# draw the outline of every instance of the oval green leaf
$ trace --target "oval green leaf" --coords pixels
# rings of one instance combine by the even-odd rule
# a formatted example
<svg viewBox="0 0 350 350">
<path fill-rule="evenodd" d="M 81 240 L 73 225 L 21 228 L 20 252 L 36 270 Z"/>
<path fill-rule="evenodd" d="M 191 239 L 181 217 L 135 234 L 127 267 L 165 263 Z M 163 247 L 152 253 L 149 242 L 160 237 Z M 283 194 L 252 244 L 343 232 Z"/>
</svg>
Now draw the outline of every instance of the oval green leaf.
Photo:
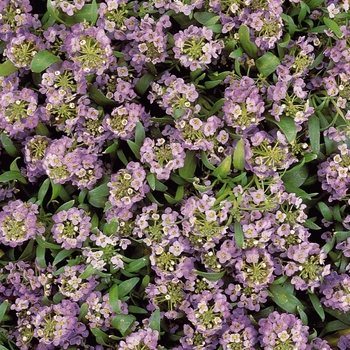
<svg viewBox="0 0 350 350">
<path fill-rule="evenodd" d="M 47 50 L 42 50 L 37 53 L 33 58 L 31 63 L 30 66 L 31 71 L 35 73 L 40 73 L 53 64 L 57 62 L 61 62 L 61 59 L 60 59 L 56 56 Z"/>
</svg>

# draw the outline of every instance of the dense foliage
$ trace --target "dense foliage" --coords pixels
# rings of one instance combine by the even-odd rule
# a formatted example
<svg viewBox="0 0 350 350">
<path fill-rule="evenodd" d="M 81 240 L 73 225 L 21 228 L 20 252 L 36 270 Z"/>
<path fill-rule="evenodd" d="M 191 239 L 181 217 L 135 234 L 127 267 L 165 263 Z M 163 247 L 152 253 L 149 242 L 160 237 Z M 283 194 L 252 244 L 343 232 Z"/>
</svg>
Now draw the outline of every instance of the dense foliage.
<svg viewBox="0 0 350 350">
<path fill-rule="evenodd" d="M 350 53 L 349 0 L 197 0 L 193 1 L 61 0 L 2 0 L 0 4 L 0 138 L 1 148 L 0 193 L 0 349 L 132 350 L 159 349 L 230 349 L 321 350 L 350 348 L 350 108 Z"/>
</svg>

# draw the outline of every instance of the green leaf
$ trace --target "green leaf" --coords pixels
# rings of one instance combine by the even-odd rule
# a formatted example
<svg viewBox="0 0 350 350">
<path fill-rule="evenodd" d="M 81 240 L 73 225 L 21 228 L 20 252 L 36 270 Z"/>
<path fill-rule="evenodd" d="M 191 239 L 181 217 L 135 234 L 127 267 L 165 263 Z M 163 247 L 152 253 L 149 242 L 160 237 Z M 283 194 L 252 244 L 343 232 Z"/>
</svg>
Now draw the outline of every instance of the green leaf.
<svg viewBox="0 0 350 350">
<path fill-rule="evenodd" d="M 207 28 L 215 33 L 220 33 L 222 32 L 222 28 L 223 28 L 221 24 L 215 24 L 213 25 L 206 25 Z"/>
<path fill-rule="evenodd" d="M 281 116 L 280 117 L 280 121 L 276 121 L 275 119 L 267 117 L 266 119 L 272 122 L 278 126 L 285 135 L 289 143 L 292 143 L 296 138 L 297 132 L 297 128 L 292 118 L 283 115 Z"/>
<path fill-rule="evenodd" d="M 320 121 L 318 117 L 314 114 L 313 114 L 309 117 L 308 122 L 308 128 L 310 140 L 311 147 L 314 154 L 318 154 L 320 151 Z"/>
<path fill-rule="evenodd" d="M 221 279 L 225 274 L 226 270 L 224 270 L 221 272 L 216 273 L 210 272 L 204 272 L 196 270 L 194 270 L 194 273 L 199 276 L 203 277 L 207 280 L 211 282 L 215 282 Z"/>
<path fill-rule="evenodd" d="M 72 255 L 72 254 L 75 250 L 76 249 L 71 249 L 67 250 L 66 249 L 62 250 L 56 255 L 52 264 L 54 266 L 61 262 L 62 261 L 66 258 Z"/>
<path fill-rule="evenodd" d="M 44 198 L 47 193 L 49 188 L 50 188 L 50 180 L 48 177 L 42 184 L 39 189 L 38 194 L 38 201 L 40 205 L 43 202 Z"/>
<path fill-rule="evenodd" d="M 338 310 L 334 310 L 327 307 L 324 307 L 324 309 L 327 313 L 331 315 L 340 321 L 348 325 L 348 328 L 350 325 L 350 311 L 346 312 L 342 312 Z"/>
<path fill-rule="evenodd" d="M 241 25 L 238 32 L 239 36 L 239 40 L 242 46 L 243 50 L 247 53 L 249 57 L 256 59 L 258 56 L 258 48 L 255 44 L 251 42 L 250 37 L 249 28 L 245 25 Z"/>
<path fill-rule="evenodd" d="M 308 170 L 307 166 L 302 166 L 301 168 L 297 169 L 294 172 L 293 169 L 289 172 L 284 174 L 282 177 L 282 179 L 286 185 L 292 188 L 297 188 L 301 186 L 304 183 L 308 176 Z"/>
<path fill-rule="evenodd" d="M 322 215 L 326 220 L 331 222 L 333 219 L 333 215 L 331 211 L 327 205 L 323 201 L 322 203 L 321 201 L 317 203 L 317 206 L 320 211 Z"/>
<path fill-rule="evenodd" d="M 127 140 L 127 143 L 137 159 L 139 160 L 141 158 L 140 153 L 140 146 L 138 145 L 134 142 L 130 140 Z"/>
<path fill-rule="evenodd" d="M 22 175 L 19 171 L 7 171 L 0 175 L 0 182 L 18 181 L 24 184 L 25 184 L 29 183 L 27 181 Z"/>
<path fill-rule="evenodd" d="M 221 163 L 212 173 L 212 175 L 216 177 L 220 177 L 222 179 L 227 178 L 227 177 L 231 170 L 232 158 L 232 156 L 227 156 Z"/>
<path fill-rule="evenodd" d="M 109 301 L 112 308 L 116 313 L 118 313 L 120 312 L 119 299 L 118 294 L 119 296 L 119 287 L 117 284 L 113 284 L 111 288 L 109 290 Z"/>
<path fill-rule="evenodd" d="M 118 293 L 119 300 L 120 299 L 125 296 L 132 291 L 132 290 L 137 284 L 140 280 L 140 278 L 139 277 L 136 277 L 129 279 L 120 283 Z"/>
<path fill-rule="evenodd" d="M 309 13 L 310 13 L 310 9 L 308 5 L 305 2 L 301 1 L 300 2 L 300 11 L 298 17 L 298 22 L 301 23 L 305 18 L 308 12 Z"/>
<path fill-rule="evenodd" d="M 5 300 L 1 303 L 0 308 L 0 322 L 4 321 L 3 320 L 9 304 L 10 303 L 6 300 Z"/>
<path fill-rule="evenodd" d="M 211 170 L 215 170 L 215 166 L 210 163 L 207 157 L 207 154 L 203 151 L 201 151 L 201 160 L 204 166 Z"/>
<path fill-rule="evenodd" d="M 197 12 L 194 14 L 194 18 L 201 24 L 205 26 L 212 25 L 216 23 L 220 18 L 221 17 L 213 13 L 203 12 Z"/>
<path fill-rule="evenodd" d="M 242 137 L 237 143 L 233 154 L 233 167 L 238 170 L 244 170 L 245 153 L 244 146 L 244 141 Z"/>
<path fill-rule="evenodd" d="M 146 73 L 140 78 L 136 84 L 134 90 L 135 88 L 136 93 L 140 96 L 144 95 L 149 87 L 151 82 L 155 79 L 154 75 L 150 73 Z"/>
<path fill-rule="evenodd" d="M 144 257 L 141 258 L 131 262 L 126 268 L 125 270 L 128 272 L 134 272 L 139 271 L 144 267 L 148 265 L 148 258 Z"/>
<path fill-rule="evenodd" d="M 114 218 L 111 219 L 109 223 L 105 223 L 103 227 L 103 233 L 108 236 L 114 235 L 117 232 L 119 225 L 118 221 Z"/>
<path fill-rule="evenodd" d="M 267 77 L 274 72 L 280 63 L 280 59 L 273 54 L 274 53 L 268 52 L 261 57 L 259 57 L 256 61 L 256 66 L 260 73 L 265 77 Z"/>
<path fill-rule="evenodd" d="M 90 199 L 92 197 L 105 197 L 109 195 L 109 188 L 107 184 L 108 184 L 108 181 L 107 181 L 102 184 L 89 191 L 88 195 L 89 195 Z"/>
<path fill-rule="evenodd" d="M 222 81 L 223 80 L 216 80 L 214 81 L 206 81 L 204 84 L 207 89 L 210 89 L 215 87 L 219 85 Z"/>
<path fill-rule="evenodd" d="M 145 132 L 144 127 L 141 122 L 137 122 L 136 124 L 135 131 L 135 142 L 140 148 L 143 144 L 143 142 L 145 138 Z"/>
<path fill-rule="evenodd" d="M 129 305 L 128 308 L 129 313 L 136 314 L 148 314 L 148 311 L 143 308 L 133 305 Z"/>
<path fill-rule="evenodd" d="M 90 263 L 85 269 L 79 276 L 79 278 L 84 279 L 85 279 L 93 275 L 94 274 L 96 274 L 96 270 Z"/>
<path fill-rule="evenodd" d="M 15 65 L 14 65 L 12 61 L 8 60 L 7 59 L 4 63 L 0 64 L 0 76 L 5 77 L 6 77 L 19 70 L 18 69 Z"/>
<path fill-rule="evenodd" d="M 56 244 L 48 242 L 43 238 L 45 237 L 37 236 L 36 237 L 36 241 L 41 247 L 56 250 L 60 250 L 62 249 L 61 245 Z"/>
<path fill-rule="evenodd" d="M 108 198 L 106 197 L 92 197 L 88 199 L 90 205 L 91 204 L 93 207 L 98 208 L 104 208 L 106 203 L 108 200 Z"/>
<path fill-rule="evenodd" d="M 324 23 L 327 27 L 333 31 L 333 33 L 339 37 L 342 37 L 343 35 L 342 31 L 340 29 L 339 25 L 333 20 L 329 18 L 325 17 L 323 19 Z"/>
<path fill-rule="evenodd" d="M 14 145 L 12 141 L 5 133 L 1 133 L 0 140 L 2 145 L 5 150 L 10 156 L 15 157 L 18 155 L 19 155 L 19 151 L 17 149 Z"/>
<path fill-rule="evenodd" d="M 187 112 L 183 109 L 181 108 L 179 109 L 175 109 L 174 114 L 174 118 L 175 120 L 178 119 L 186 113 Z"/>
<path fill-rule="evenodd" d="M 184 195 L 184 186 L 178 186 L 176 192 L 175 196 L 174 198 L 169 195 L 165 193 L 164 196 L 167 201 L 171 204 L 175 204 L 182 200 Z"/>
<path fill-rule="evenodd" d="M 291 35 L 289 36 L 293 36 L 297 28 L 297 27 L 294 22 L 293 18 L 286 14 L 282 13 L 281 15 L 280 13 L 281 18 L 287 23 L 288 33 Z"/>
<path fill-rule="evenodd" d="M 57 213 L 64 210 L 65 211 L 66 211 L 73 207 L 75 203 L 75 200 L 71 200 L 61 205 L 56 211 L 56 213 Z"/>
<path fill-rule="evenodd" d="M 118 106 L 119 104 L 118 102 L 105 96 L 96 86 L 90 83 L 89 82 L 88 87 L 89 97 L 99 105 L 102 106 L 108 105 L 111 106 Z"/>
<path fill-rule="evenodd" d="M 39 266 L 43 268 L 46 268 L 47 266 L 45 256 L 46 252 L 46 248 L 40 245 L 39 244 L 36 248 L 36 260 Z"/>
<path fill-rule="evenodd" d="M 183 178 L 187 180 L 193 177 L 197 166 L 197 160 L 195 151 L 190 150 L 186 150 L 186 155 L 183 167 L 179 169 L 179 175 Z"/>
<path fill-rule="evenodd" d="M 243 51 L 241 47 L 238 48 L 230 53 L 229 56 L 229 57 L 233 59 L 237 59 L 241 57 L 242 57 L 243 53 Z"/>
<path fill-rule="evenodd" d="M 269 287 L 270 292 L 271 292 L 273 297 L 272 299 L 279 307 L 288 312 L 294 314 L 297 312 L 297 307 L 299 307 L 303 311 L 304 307 L 302 303 L 293 294 L 289 293 L 286 289 L 279 285 L 275 285 L 271 284 Z"/>
<path fill-rule="evenodd" d="M 136 317 L 130 314 L 118 314 L 111 322 L 112 326 L 120 332 L 123 336 L 127 336 L 131 331 L 134 323 L 136 319 Z"/>
<path fill-rule="evenodd" d="M 234 233 L 235 241 L 236 245 L 240 248 L 243 248 L 244 242 L 244 233 L 241 225 L 239 221 L 235 221 L 234 224 Z"/>
<path fill-rule="evenodd" d="M 161 320 L 160 313 L 160 309 L 158 308 L 154 310 L 150 318 L 150 322 L 149 327 L 154 331 L 158 331 L 158 334 L 160 334 L 160 318 Z"/>
<path fill-rule="evenodd" d="M 109 346 L 107 343 L 109 341 L 109 337 L 108 334 L 107 334 L 99 329 L 100 328 L 90 328 L 91 333 L 95 336 L 96 340 L 97 343 L 102 345 Z"/>
<path fill-rule="evenodd" d="M 49 51 L 47 50 L 40 50 L 42 51 L 37 52 L 33 58 L 31 63 L 30 66 L 31 71 L 35 73 L 39 73 L 43 72 L 46 68 L 50 67 L 53 63 L 61 62 L 61 59 L 56 56 Z"/>
<path fill-rule="evenodd" d="M 314 309 L 320 317 L 323 323 L 325 320 L 325 313 L 321 303 L 319 299 L 316 294 L 310 293 L 308 293 L 310 300 Z"/>
</svg>

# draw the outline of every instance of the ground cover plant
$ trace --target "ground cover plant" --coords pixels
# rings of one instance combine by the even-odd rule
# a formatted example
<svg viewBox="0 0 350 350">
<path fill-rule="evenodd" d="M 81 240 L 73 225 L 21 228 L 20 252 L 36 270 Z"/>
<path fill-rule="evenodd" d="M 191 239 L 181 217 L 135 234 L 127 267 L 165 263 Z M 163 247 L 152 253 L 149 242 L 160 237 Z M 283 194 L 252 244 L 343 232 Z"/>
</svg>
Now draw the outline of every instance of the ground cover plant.
<svg viewBox="0 0 350 350">
<path fill-rule="evenodd" d="M 146 349 L 238 349 L 321 350 L 350 348 L 350 141 L 350 36 L 348 0 L 243 0 L 149 1 L 103 0 L 56 1 L 3 0 L 0 4 L 0 269 L 0 349 L 67 349 L 71 350 Z"/>
</svg>

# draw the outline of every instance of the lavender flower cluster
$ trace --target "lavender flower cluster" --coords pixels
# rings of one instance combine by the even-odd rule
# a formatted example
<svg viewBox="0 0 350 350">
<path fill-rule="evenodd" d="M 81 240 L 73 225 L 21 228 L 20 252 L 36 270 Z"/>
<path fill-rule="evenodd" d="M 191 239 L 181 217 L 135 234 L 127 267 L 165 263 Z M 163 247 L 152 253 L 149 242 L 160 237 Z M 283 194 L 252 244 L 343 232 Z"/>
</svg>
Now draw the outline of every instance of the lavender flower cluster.
<svg viewBox="0 0 350 350">
<path fill-rule="evenodd" d="M 125 350 L 166 349 L 183 350 L 276 349 L 321 350 L 350 349 L 350 26 L 349 0 L 230 0 L 226 1 L 112 0 L 2 0 L 0 10 L 0 349 L 45 350 Z"/>
</svg>

